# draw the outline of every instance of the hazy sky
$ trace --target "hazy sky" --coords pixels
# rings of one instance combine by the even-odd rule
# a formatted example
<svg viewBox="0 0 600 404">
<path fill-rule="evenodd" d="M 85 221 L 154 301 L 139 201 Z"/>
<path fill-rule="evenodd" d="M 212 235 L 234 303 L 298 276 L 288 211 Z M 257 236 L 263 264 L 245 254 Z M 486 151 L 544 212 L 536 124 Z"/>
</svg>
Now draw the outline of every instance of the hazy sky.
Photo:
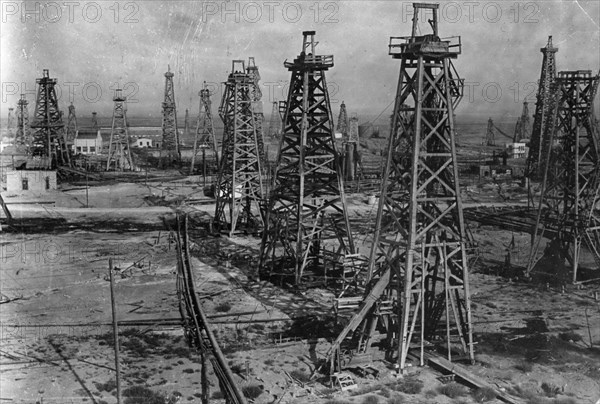
<svg viewBox="0 0 600 404">
<path fill-rule="evenodd" d="M 88 116 L 94 111 L 106 118 L 112 114 L 113 89 L 121 85 L 130 99 L 128 114 L 136 116 L 160 116 L 164 87 L 164 74 L 169 64 L 174 73 L 178 115 L 181 120 L 187 107 L 195 117 L 198 107 L 198 92 L 204 79 L 215 87 L 226 79 L 232 60 L 254 56 L 262 77 L 264 109 L 268 115 L 272 99 L 285 99 L 290 74 L 283 66 L 284 60 L 294 58 L 301 50 L 302 30 L 317 30 L 319 54 L 334 54 L 335 66 L 327 74 L 335 117 L 339 110 L 339 103 L 344 100 L 350 113 L 389 116 L 398 78 L 400 62 L 388 56 L 388 37 L 410 35 L 412 3 L 399 1 L 189 1 L 110 1 L 22 2 L 2 1 L 1 49 L 2 117 L 6 117 L 8 107 L 14 107 L 21 92 L 27 92 L 32 114 L 35 101 L 35 81 L 46 67 L 58 81 L 61 92 L 60 107 L 65 111 L 72 98 L 79 117 Z M 551 35 L 559 51 L 557 55 L 558 70 L 589 69 L 596 73 L 600 67 L 600 1 L 440 1 L 440 36 L 462 36 L 462 55 L 454 62 L 458 73 L 468 84 L 465 97 L 456 114 L 519 115 L 524 97 L 534 102 L 542 55 L 539 50 Z M 214 114 L 221 94 L 213 96 Z"/>
</svg>

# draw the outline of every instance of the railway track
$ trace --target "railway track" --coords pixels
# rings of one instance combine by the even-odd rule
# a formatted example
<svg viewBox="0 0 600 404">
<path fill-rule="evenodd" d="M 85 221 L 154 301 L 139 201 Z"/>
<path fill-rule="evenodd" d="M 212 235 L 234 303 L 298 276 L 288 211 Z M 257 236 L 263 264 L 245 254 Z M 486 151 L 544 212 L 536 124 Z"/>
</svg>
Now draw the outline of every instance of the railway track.
<svg viewBox="0 0 600 404">
<path fill-rule="evenodd" d="M 203 312 L 196 293 L 188 239 L 187 216 L 178 216 L 177 221 L 178 230 L 177 235 L 177 256 L 178 260 L 177 269 L 177 292 L 179 300 L 179 310 L 183 321 L 184 331 L 188 343 L 199 351 L 201 359 L 201 380 L 202 394 L 201 399 L 203 404 L 208 403 L 209 398 L 209 386 L 207 378 L 207 369 L 206 362 L 208 358 L 218 379 L 220 387 L 227 404 L 246 404 L 246 400 L 240 389 L 236 384 L 232 373 L 227 364 L 224 356 L 210 327 L 206 316 Z"/>
</svg>

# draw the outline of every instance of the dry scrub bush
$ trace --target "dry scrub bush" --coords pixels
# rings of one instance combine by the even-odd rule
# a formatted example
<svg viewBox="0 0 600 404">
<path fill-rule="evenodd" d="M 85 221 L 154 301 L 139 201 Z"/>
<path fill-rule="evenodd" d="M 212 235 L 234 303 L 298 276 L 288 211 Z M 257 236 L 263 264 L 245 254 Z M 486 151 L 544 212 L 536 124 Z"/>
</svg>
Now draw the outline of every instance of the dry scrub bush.
<svg viewBox="0 0 600 404">
<path fill-rule="evenodd" d="M 472 395 L 474 400 L 479 403 L 482 403 L 490 401 L 495 399 L 496 397 L 496 393 L 492 388 L 488 387 L 482 387 L 474 391 Z"/>
<path fill-rule="evenodd" d="M 455 382 L 453 382 L 439 387 L 438 390 L 440 394 L 443 394 L 451 398 L 455 398 L 459 397 L 464 396 L 468 393 L 468 389 L 465 387 Z"/>
<path fill-rule="evenodd" d="M 366 397 L 365 397 L 362 402 L 362 404 L 377 404 L 379 403 L 379 399 L 377 396 L 371 395 Z"/>
</svg>

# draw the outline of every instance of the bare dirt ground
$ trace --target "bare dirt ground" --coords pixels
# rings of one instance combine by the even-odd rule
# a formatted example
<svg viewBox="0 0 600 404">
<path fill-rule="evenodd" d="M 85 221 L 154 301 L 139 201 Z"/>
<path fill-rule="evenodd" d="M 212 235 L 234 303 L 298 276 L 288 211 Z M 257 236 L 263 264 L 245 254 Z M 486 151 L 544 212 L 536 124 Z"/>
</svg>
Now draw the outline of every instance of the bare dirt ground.
<svg viewBox="0 0 600 404">
<path fill-rule="evenodd" d="M 107 280 L 109 257 L 119 269 L 115 289 L 119 322 L 123 387 L 128 394 L 147 394 L 141 402 L 128 397 L 126 403 L 148 403 L 181 402 L 200 403 L 200 356 L 187 346 L 180 324 L 175 284 L 176 256 L 168 228 L 177 210 L 189 212 L 201 221 L 214 211 L 214 204 L 182 204 L 183 197 L 203 198 L 197 179 L 183 178 L 148 183 L 93 184 L 88 190 L 79 183 L 40 198 L 27 198 L 26 202 L 54 201 L 50 204 L 17 204 L 25 199 L 3 195 L 17 220 L 28 225 L 19 231 L 1 233 L 1 300 L 0 401 L 16 403 L 116 403 L 109 284 Z M 321 289 L 298 291 L 283 289 L 253 277 L 251 265 L 261 241 L 254 237 L 216 238 L 192 231 L 197 291 L 236 379 L 255 403 L 484 403 L 485 393 L 441 382 L 439 370 L 413 365 L 406 376 L 397 379 L 383 359 L 373 363 L 380 372 L 378 379 L 352 376 L 360 388 L 348 393 L 329 388 L 327 378 L 307 380 L 330 345 L 323 330 L 334 330 L 331 321 L 332 293 Z M 593 299 L 600 289 L 597 282 L 578 288 L 568 285 L 564 293 L 559 286 L 525 282 L 506 275 L 502 268 L 507 247 L 514 237 L 513 264 L 524 265 L 530 236 L 471 224 L 481 254 L 472 269 L 471 288 L 477 364 L 464 366 L 497 387 L 521 398 L 523 403 L 595 403 L 600 397 L 600 302 Z M 522 202 L 517 187 L 506 186 L 503 197 L 497 186 L 471 187 L 466 204 L 498 203 Z M 367 204 L 365 196 L 353 195 L 349 197 L 351 214 L 367 220 L 374 217 L 376 206 Z M 211 402 L 223 403 L 215 376 L 210 372 Z M 367 253 L 368 239 L 361 234 L 362 252 Z"/>
</svg>

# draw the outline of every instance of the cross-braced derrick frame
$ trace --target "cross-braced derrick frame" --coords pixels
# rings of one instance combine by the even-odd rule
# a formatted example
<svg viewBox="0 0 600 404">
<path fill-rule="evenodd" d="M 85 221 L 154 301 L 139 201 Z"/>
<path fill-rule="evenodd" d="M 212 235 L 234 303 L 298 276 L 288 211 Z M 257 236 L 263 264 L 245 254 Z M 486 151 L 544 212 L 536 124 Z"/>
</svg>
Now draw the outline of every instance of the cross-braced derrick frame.
<svg viewBox="0 0 600 404">
<path fill-rule="evenodd" d="M 161 156 L 161 164 L 165 166 L 165 159 L 167 166 L 174 162 L 179 162 L 181 158 L 179 134 L 177 126 L 177 118 L 173 79 L 174 75 L 170 70 L 170 66 L 168 66 L 168 71 L 164 74 L 165 78 L 165 82 L 164 99 L 162 105 L 162 133 Z"/>
<path fill-rule="evenodd" d="M 526 174 L 529 179 L 532 180 L 542 179 L 543 175 L 542 170 L 546 160 L 544 151 L 548 150 L 551 131 L 549 127 L 552 123 L 553 107 L 553 100 L 555 97 L 552 90 L 553 83 L 556 78 L 556 55 L 558 48 L 554 47 L 552 43 L 552 36 L 548 36 L 548 41 L 546 46 L 539 51 L 543 54 L 542 64 L 536 100 L 533 125 L 529 147 L 530 148 L 527 159 Z"/>
<path fill-rule="evenodd" d="M 114 103 L 108 154 L 106 169 L 107 171 L 113 169 L 119 171 L 134 169 L 133 161 L 130 148 L 126 110 L 127 110 L 126 97 L 122 95 L 122 89 L 115 89 L 115 94 L 113 98 Z"/>
<path fill-rule="evenodd" d="M 262 170 L 254 116 L 250 92 L 251 80 L 245 69 L 244 62 L 240 60 L 233 60 L 232 65 L 232 72 L 226 82 L 219 113 L 224 123 L 224 131 L 221 158 L 215 192 L 216 198 L 216 209 L 214 223 L 216 230 L 220 232 L 225 232 L 232 236 L 236 233 L 258 233 L 264 224 L 261 214 L 261 202 L 263 195 Z"/>
<path fill-rule="evenodd" d="M 357 312 L 333 344 L 327 355 L 332 372 L 355 361 L 367 360 L 370 347 L 378 337 L 378 330 L 383 333 L 389 359 L 397 349 L 396 359 L 401 370 L 405 368 L 409 349 L 417 339 L 423 364 L 423 352 L 428 340 L 443 334 L 449 359 L 454 346 L 452 338 L 457 337 L 458 345 L 470 360 L 474 359 L 466 246 L 466 232 L 459 189 L 454 126 L 454 111 L 462 96 L 463 80 L 459 79 L 451 61 L 461 53 L 460 37 L 440 39 L 437 33 L 437 4 L 414 3 L 413 36 L 390 39 L 390 56 L 402 60 L 392 121 L 392 127 L 374 233 L 373 246 L 369 260 L 365 297 Z M 432 35 L 416 36 L 418 13 L 422 7 L 433 11 Z M 350 335 L 354 349 L 350 357 L 342 357 L 342 345 Z"/>
<path fill-rule="evenodd" d="M 572 267 L 572 281 L 577 283 L 581 249 L 585 244 L 600 267 L 600 258 L 598 246 L 600 241 L 600 221 L 594 213 L 594 207 L 598 203 L 600 195 L 600 137 L 593 112 L 594 101 L 600 81 L 600 74 L 593 77 L 591 71 L 565 71 L 559 73 L 552 86 L 552 118 L 548 128 L 550 134 L 546 143 L 547 149 L 542 152 L 546 159 L 541 165 L 543 176 L 542 188 L 536 224 L 532 232 L 532 242 L 527 274 L 531 274 L 538 264 L 552 269 L 560 282 L 566 283 L 568 270 L 565 266 L 565 262 Z M 543 237 L 550 240 L 542 256 L 538 255 Z M 543 257 L 545 261 L 538 261 Z"/>
<path fill-rule="evenodd" d="M 303 46 L 301 54 L 292 62 L 285 62 L 285 67 L 292 72 L 288 96 L 283 117 L 283 127 L 276 167 L 275 182 L 265 214 L 266 222 L 260 253 L 260 270 L 263 275 L 287 280 L 291 283 L 309 285 L 315 282 L 321 282 L 329 269 L 336 268 L 341 271 L 345 254 L 354 254 L 355 250 L 348 218 L 339 158 L 334 146 L 333 121 L 325 76 L 325 72 L 333 66 L 333 55 L 320 56 L 315 53 L 314 31 L 305 31 L 303 35 Z"/>
<path fill-rule="evenodd" d="M 67 147 L 64 135 L 64 126 L 62 114 L 58 106 L 58 100 L 55 88 L 57 80 L 49 77 L 49 69 L 43 69 L 43 77 L 36 80 L 38 88 L 35 111 L 31 128 L 36 129 L 33 134 L 31 149 L 32 156 L 41 158 L 45 163 L 41 163 L 48 168 L 58 166 L 71 166 L 70 157 L 70 153 Z"/>
<path fill-rule="evenodd" d="M 200 99 L 199 112 L 197 120 L 191 164 L 190 173 L 194 173 L 195 159 L 198 153 L 198 149 L 202 149 L 203 173 L 206 174 L 206 150 L 211 150 L 214 156 L 216 168 L 219 168 L 218 146 L 215 134 L 212 116 L 212 103 L 210 90 L 206 82 L 204 82 L 203 87 L 199 92 Z"/>
</svg>

